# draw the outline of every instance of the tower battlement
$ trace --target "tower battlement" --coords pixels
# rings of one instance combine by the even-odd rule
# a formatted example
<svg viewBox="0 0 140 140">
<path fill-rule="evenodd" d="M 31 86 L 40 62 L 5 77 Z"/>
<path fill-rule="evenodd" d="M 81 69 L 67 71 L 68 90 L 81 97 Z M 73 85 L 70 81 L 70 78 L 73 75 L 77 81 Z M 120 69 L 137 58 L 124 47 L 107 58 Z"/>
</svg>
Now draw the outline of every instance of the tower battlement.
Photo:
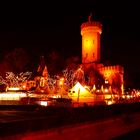
<svg viewBox="0 0 140 140">
<path fill-rule="evenodd" d="M 106 72 L 112 72 L 115 73 L 113 72 L 118 73 L 124 74 L 124 68 L 123 67 L 119 65 L 114 65 L 116 66 L 107 66 L 99 68 L 99 70 L 101 73 Z"/>
<path fill-rule="evenodd" d="M 102 31 L 102 24 L 100 22 L 94 21 L 95 22 L 88 21 L 90 22 L 86 22 L 81 25 L 81 33 L 82 35 L 84 31 L 86 30 L 89 31 L 87 30 L 92 31 L 99 32 L 101 35 Z"/>
</svg>

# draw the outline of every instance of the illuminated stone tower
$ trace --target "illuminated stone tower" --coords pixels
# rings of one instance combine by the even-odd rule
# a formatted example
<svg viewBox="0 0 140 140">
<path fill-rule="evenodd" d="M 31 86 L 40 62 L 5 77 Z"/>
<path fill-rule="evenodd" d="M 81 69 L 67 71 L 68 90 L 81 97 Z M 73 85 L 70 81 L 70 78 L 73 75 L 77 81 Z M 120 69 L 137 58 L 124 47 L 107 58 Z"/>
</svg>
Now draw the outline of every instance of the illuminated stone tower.
<svg viewBox="0 0 140 140">
<path fill-rule="evenodd" d="M 94 21 L 93 23 L 91 20 L 91 14 L 88 19 L 88 22 L 83 23 L 81 26 L 82 43 L 82 63 L 84 64 L 95 63 L 100 62 L 100 35 L 102 32 L 102 27 L 101 23 Z"/>
</svg>

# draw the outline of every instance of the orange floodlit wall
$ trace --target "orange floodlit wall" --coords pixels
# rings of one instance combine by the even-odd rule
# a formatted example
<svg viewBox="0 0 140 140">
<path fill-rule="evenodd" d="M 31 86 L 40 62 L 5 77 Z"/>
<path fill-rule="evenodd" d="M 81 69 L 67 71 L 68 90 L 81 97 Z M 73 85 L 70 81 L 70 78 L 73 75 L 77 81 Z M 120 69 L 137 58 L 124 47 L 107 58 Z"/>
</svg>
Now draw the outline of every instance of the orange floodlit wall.
<svg viewBox="0 0 140 140">
<path fill-rule="evenodd" d="M 81 26 L 82 43 L 82 63 L 89 63 L 96 62 L 100 62 L 100 35 L 102 31 L 102 25 L 98 22 L 94 22 L 88 21 L 90 22 L 83 23 Z"/>
<path fill-rule="evenodd" d="M 100 72 L 104 77 L 105 79 L 109 81 L 109 83 L 112 83 L 111 78 L 112 77 L 117 74 L 122 75 L 124 74 L 124 70 L 123 67 L 122 67 L 118 65 L 114 66 L 101 67 L 99 70 Z M 123 81 L 123 79 L 120 80 Z M 121 78 L 123 78 L 122 76 Z"/>
<path fill-rule="evenodd" d="M 117 91 L 115 92 L 120 92 L 118 93 L 123 94 L 123 87 L 122 89 L 123 83 L 123 77 L 124 71 L 123 67 L 122 67 L 118 65 L 114 66 L 103 67 L 99 69 L 100 72 L 103 76 L 106 82 L 107 80 L 108 82 L 111 86 L 113 88 L 115 88 L 113 89 Z"/>
</svg>

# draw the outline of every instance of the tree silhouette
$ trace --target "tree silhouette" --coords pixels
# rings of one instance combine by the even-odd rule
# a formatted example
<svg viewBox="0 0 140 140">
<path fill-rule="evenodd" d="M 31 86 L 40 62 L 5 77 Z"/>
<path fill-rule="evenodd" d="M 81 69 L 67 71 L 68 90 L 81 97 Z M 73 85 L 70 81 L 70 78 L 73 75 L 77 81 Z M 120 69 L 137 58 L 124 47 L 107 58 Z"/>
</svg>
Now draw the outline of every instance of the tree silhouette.
<svg viewBox="0 0 140 140">
<path fill-rule="evenodd" d="M 73 56 L 66 59 L 66 67 L 70 70 L 76 70 L 78 68 L 80 60 L 79 57 L 75 56 Z"/>
<path fill-rule="evenodd" d="M 101 72 L 97 71 L 99 70 L 93 67 L 90 67 L 87 71 L 85 75 L 88 77 L 84 79 L 87 79 L 87 81 L 86 81 L 89 86 L 93 86 L 95 84 L 100 88 L 104 83 L 105 79 L 104 78 L 100 73 Z"/>
<path fill-rule="evenodd" d="M 23 71 L 27 71 L 27 68 L 29 67 L 27 67 L 29 63 L 30 62 L 28 53 L 22 48 L 15 48 L 14 50 L 6 54 L 3 61 L 3 65 L 4 63 L 7 67 L 6 66 L 7 71 L 11 71 L 15 73 L 18 73 Z"/>
<path fill-rule="evenodd" d="M 54 75 L 59 73 L 63 70 L 64 64 L 64 59 L 62 57 L 57 51 L 53 50 L 53 51 L 49 53 L 48 60 L 46 63 L 47 63 L 48 70 L 51 75 Z"/>
</svg>

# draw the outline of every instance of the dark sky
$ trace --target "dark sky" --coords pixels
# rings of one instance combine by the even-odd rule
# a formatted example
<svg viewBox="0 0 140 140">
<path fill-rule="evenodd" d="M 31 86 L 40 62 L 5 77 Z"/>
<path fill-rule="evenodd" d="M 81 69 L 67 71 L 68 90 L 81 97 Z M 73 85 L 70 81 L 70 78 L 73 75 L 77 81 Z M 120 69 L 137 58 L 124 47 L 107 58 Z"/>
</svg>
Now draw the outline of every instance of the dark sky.
<svg viewBox="0 0 140 140">
<path fill-rule="evenodd" d="M 111 1 L 113 2 L 105 1 L 94 0 L 76 1 L 75 2 L 71 1 L 59 2 L 52 1 L 43 3 L 39 2 L 29 3 L 30 2 L 11 3 L 1 4 L 0 17 L 0 50 L 1 58 L 6 51 L 10 51 L 16 47 L 21 47 L 25 49 L 29 50 L 34 57 L 38 57 L 40 55 L 47 55 L 50 50 L 56 50 L 64 56 L 67 57 L 75 55 L 81 56 L 81 43 L 80 26 L 82 22 L 86 22 L 89 15 L 92 11 L 93 16 L 92 19 L 99 21 L 103 24 L 103 31 L 101 37 L 101 44 L 102 62 L 109 61 L 113 64 L 120 64 L 125 67 L 125 71 L 129 73 L 131 78 L 139 84 L 140 76 L 140 53 L 140 34 L 139 36 L 140 28 L 140 12 L 139 3 L 134 1 L 127 2 L 117 1 Z"/>
</svg>

